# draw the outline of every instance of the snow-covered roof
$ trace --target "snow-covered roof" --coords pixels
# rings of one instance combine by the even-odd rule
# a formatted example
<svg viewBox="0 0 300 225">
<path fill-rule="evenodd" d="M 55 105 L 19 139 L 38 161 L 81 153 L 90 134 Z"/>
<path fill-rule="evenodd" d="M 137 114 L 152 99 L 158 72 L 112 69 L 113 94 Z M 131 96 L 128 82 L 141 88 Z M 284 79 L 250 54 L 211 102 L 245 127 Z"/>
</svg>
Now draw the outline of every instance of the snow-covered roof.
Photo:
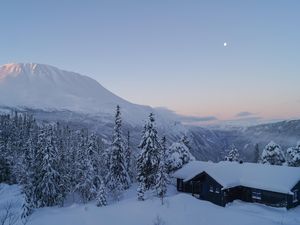
<svg viewBox="0 0 300 225">
<path fill-rule="evenodd" d="M 223 161 L 218 163 L 198 161 L 192 161 L 184 166 L 184 167 L 176 171 L 172 176 L 187 181 L 191 179 L 204 171 L 208 174 L 224 187 L 222 188 L 225 189 L 240 185 L 243 186 L 265 190 L 283 193 L 292 194 L 291 190 L 300 180 L 300 168 L 283 166 L 278 166 L 262 164 L 251 163 L 225 162 Z"/>
</svg>

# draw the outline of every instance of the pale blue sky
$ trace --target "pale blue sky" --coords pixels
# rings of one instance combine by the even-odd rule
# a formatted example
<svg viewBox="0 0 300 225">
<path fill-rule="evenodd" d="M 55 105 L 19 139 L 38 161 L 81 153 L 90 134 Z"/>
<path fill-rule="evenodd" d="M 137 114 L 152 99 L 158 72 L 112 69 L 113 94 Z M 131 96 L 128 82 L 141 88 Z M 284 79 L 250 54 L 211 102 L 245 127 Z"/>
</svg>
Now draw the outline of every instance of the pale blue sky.
<svg viewBox="0 0 300 225">
<path fill-rule="evenodd" d="M 278 0 L 224 1 L 204 0 L 192 1 L 160 0 L 144 1 L 140 0 L 134 1 L 51 0 L 46 1 L 34 0 L 19 1 L 15 0 L 1 0 L 0 17 L 0 64 L 12 62 L 35 62 L 53 65 L 63 69 L 74 71 L 93 77 L 111 91 L 132 102 L 154 106 L 165 106 L 180 113 L 197 116 L 215 116 L 220 119 L 240 118 L 240 112 L 247 112 L 245 117 L 262 117 L 266 119 L 281 118 L 296 118 L 300 116 L 300 1 Z M 222 46 L 224 42 L 228 43 L 227 47 Z"/>
</svg>

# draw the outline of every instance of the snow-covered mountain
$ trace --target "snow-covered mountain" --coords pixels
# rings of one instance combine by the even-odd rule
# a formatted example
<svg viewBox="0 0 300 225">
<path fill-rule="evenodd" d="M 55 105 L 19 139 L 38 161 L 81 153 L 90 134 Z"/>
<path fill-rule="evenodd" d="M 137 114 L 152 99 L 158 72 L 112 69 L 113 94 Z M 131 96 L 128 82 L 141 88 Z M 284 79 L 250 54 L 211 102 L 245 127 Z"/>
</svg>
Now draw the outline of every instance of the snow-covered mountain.
<svg viewBox="0 0 300 225">
<path fill-rule="evenodd" d="M 65 71 L 52 66 L 33 63 L 16 63 L 12 64 L 7 64 L 0 67 L 0 106 L 36 109 L 41 109 L 47 111 L 65 111 L 65 110 L 92 115 L 112 116 L 114 113 L 116 105 L 120 105 L 124 119 L 132 124 L 141 124 L 150 112 L 157 113 L 157 118 L 162 124 L 166 119 L 169 123 L 171 119 L 176 121 L 176 115 L 168 111 L 161 113 L 157 110 L 150 107 L 131 103 L 116 95 L 109 91 L 96 81 L 86 76 L 81 75 L 77 73 Z"/>
<path fill-rule="evenodd" d="M 300 120 L 294 121 L 254 126 L 241 129 L 210 129 L 198 127 L 188 127 L 184 126 L 179 122 L 184 116 L 179 116 L 169 110 L 152 108 L 148 106 L 139 105 L 131 103 L 117 96 L 105 88 L 96 81 L 86 76 L 71 72 L 61 70 L 52 66 L 30 63 L 20 64 L 6 64 L 0 68 L 0 110 L 8 112 L 14 108 L 31 112 L 39 121 L 65 121 L 77 127 L 87 127 L 92 130 L 96 131 L 103 136 L 104 139 L 110 140 L 113 124 L 113 117 L 117 103 L 121 106 L 122 117 L 124 121 L 124 131 L 131 130 L 133 146 L 138 146 L 143 123 L 150 112 L 155 112 L 160 135 L 166 135 L 169 142 L 178 140 L 184 132 L 189 137 L 193 148 L 192 153 L 197 159 L 218 161 L 223 159 L 225 150 L 233 144 L 240 150 L 244 160 L 251 161 L 254 157 L 253 153 L 255 144 L 259 144 L 260 151 L 269 141 L 273 140 L 279 144 L 285 149 L 296 144 L 296 140 L 300 140 Z"/>
<path fill-rule="evenodd" d="M 218 159 L 219 151 L 224 144 L 220 144 L 219 137 L 212 131 L 202 128 L 188 128 L 180 123 L 180 119 L 185 117 L 179 116 L 171 111 L 161 108 L 152 108 L 148 106 L 139 105 L 131 103 L 117 96 L 105 88 L 96 81 L 88 77 L 79 74 L 58 69 L 52 66 L 32 63 L 20 63 L 16 64 L 6 64 L 0 68 L 0 110 L 8 109 L 8 113 L 13 108 L 20 110 L 28 111 L 41 121 L 59 121 L 71 123 L 76 127 L 87 127 L 92 130 L 96 131 L 109 141 L 113 126 L 113 117 L 115 110 L 117 104 L 121 106 L 122 117 L 124 121 L 124 130 L 131 130 L 132 140 L 134 146 L 138 145 L 143 124 L 149 113 L 154 111 L 160 135 L 166 135 L 169 141 L 177 141 L 183 133 L 190 133 L 195 149 L 193 153 L 197 158 L 208 159 Z"/>
<path fill-rule="evenodd" d="M 252 126 L 240 128 L 224 129 L 211 129 L 199 127 L 188 127 L 187 136 L 191 138 L 192 153 L 197 159 L 206 160 L 212 160 L 216 161 L 223 160 L 227 150 L 233 145 L 239 150 L 241 158 L 246 161 L 253 161 L 255 157 L 254 153 L 256 144 L 257 144 L 261 154 L 263 149 L 270 141 L 274 141 L 281 146 L 284 153 L 289 147 L 296 146 L 297 141 L 300 141 L 300 120 L 293 120 L 289 121 L 285 121 Z"/>
</svg>

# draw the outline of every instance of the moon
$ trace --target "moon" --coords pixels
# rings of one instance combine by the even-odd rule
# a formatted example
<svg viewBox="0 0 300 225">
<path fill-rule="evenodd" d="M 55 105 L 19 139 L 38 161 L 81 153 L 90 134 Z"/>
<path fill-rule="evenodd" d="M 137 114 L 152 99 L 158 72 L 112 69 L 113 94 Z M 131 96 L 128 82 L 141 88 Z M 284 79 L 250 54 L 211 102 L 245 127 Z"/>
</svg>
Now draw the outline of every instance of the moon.
<svg viewBox="0 0 300 225">
<path fill-rule="evenodd" d="M 227 42 L 225 42 L 223 43 L 224 47 L 227 47 L 228 43 L 227 45 Z"/>
</svg>

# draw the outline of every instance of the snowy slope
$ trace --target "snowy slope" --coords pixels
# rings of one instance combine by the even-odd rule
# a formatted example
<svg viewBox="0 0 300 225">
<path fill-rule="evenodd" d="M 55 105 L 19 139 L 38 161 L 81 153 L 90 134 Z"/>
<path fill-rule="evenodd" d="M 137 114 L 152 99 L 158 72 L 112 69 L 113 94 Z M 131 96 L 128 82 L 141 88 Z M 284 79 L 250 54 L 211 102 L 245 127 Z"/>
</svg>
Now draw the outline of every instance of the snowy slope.
<svg viewBox="0 0 300 225">
<path fill-rule="evenodd" d="M 168 115 L 159 112 L 148 106 L 144 106 L 131 103 L 117 96 L 106 89 L 96 81 L 88 77 L 79 74 L 58 69 L 52 66 L 32 63 L 20 63 L 18 64 L 7 64 L 0 67 L 0 106 L 37 109 L 41 109 L 49 111 L 58 110 L 68 110 L 80 113 L 110 115 L 114 113 L 116 105 L 120 105 L 124 117 L 128 122 L 141 124 L 143 120 L 147 117 L 150 112 L 158 113 L 157 117 L 162 123 L 174 118 L 174 114 L 170 113 Z"/>
<path fill-rule="evenodd" d="M 27 225 L 125 225 L 153 225 L 158 215 L 165 225 L 197 225 L 201 224 L 210 225 L 222 225 L 226 224 L 235 225 L 275 225 L 279 224 L 286 225 L 296 225 L 300 224 L 300 207 L 290 210 L 268 207 L 263 205 L 238 201 L 228 204 L 225 208 L 218 206 L 206 201 L 199 200 L 187 194 L 178 194 L 172 187 L 166 200 L 166 204 L 162 206 L 158 198 L 152 197 L 142 202 L 136 200 L 136 193 L 134 186 L 125 194 L 123 199 L 117 203 L 111 203 L 109 206 L 98 208 L 93 201 L 85 205 L 81 204 L 74 204 L 64 207 L 56 207 L 37 209 L 28 221 Z M 7 202 L 16 202 L 15 210 L 21 210 L 22 197 L 16 185 L 11 186 L 0 184 L 0 199 L 3 206 Z M 22 225 L 20 221 L 15 225 Z M 3 211 L 0 209 L 0 216 Z"/>
</svg>

